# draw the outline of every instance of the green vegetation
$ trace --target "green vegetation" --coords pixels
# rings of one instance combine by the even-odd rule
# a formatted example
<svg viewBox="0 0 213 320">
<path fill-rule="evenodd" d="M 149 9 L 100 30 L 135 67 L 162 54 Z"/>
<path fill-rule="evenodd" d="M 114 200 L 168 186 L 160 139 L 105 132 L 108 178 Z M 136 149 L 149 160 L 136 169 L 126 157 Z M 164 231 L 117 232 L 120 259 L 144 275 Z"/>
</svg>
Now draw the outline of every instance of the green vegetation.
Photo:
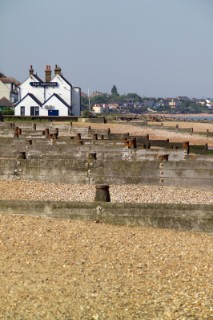
<svg viewBox="0 0 213 320">
<path fill-rule="evenodd" d="M 112 104 L 117 104 L 119 107 L 116 112 L 123 113 L 129 113 L 142 114 L 147 112 L 166 113 L 174 113 L 172 114 L 181 113 L 185 114 L 190 113 L 212 113 L 212 111 L 205 105 L 205 100 L 203 106 L 199 100 L 193 99 L 181 99 L 176 98 L 172 99 L 162 98 L 142 97 L 135 93 L 129 93 L 121 95 L 118 92 L 116 85 L 112 85 L 111 94 L 104 93 L 100 93 L 96 94 L 90 96 L 90 106 L 91 110 L 95 104 L 101 104 L 105 105 Z M 81 100 L 82 111 L 89 111 L 89 100 L 88 96 L 84 95 Z M 108 109 L 106 113 L 115 113 L 115 110 Z M 172 107 L 171 105 L 173 99 L 175 105 Z"/>
</svg>

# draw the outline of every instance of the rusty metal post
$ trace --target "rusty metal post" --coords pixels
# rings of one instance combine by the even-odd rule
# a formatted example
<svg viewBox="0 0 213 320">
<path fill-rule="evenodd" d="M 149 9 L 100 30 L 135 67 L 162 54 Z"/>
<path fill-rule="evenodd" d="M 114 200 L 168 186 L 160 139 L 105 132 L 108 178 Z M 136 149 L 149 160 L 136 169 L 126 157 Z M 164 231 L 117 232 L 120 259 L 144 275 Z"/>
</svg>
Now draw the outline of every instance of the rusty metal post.
<svg viewBox="0 0 213 320">
<path fill-rule="evenodd" d="M 158 160 L 163 161 L 164 161 L 168 162 L 169 154 L 165 154 L 163 155 L 158 155 Z"/>
<path fill-rule="evenodd" d="M 45 138 L 49 138 L 49 128 L 46 128 L 45 131 Z"/>
<path fill-rule="evenodd" d="M 93 140 L 98 140 L 98 134 L 96 133 L 94 134 L 93 135 Z"/>
<path fill-rule="evenodd" d="M 99 184 L 95 186 L 97 187 L 96 188 L 95 201 L 96 203 L 96 201 L 109 202 L 111 201 L 110 196 L 109 189 L 109 185 Z"/>
<path fill-rule="evenodd" d="M 17 159 L 26 159 L 26 152 L 19 152 L 18 156 L 17 154 Z"/>
<path fill-rule="evenodd" d="M 32 145 L 32 139 L 27 139 L 26 142 L 27 145 Z"/>
<path fill-rule="evenodd" d="M 57 128 L 55 128 L 56 139 L 58 139 L 59 131 L 59 129 Z"/>
<path fill-rule="evenodd" d="M 54 133 L 49 135 L 51 136 L 49 137 L 53 140 L 56 140 L 57 139 L 57 135 Z"/>
<path fill-rule="evenodd" d="M 183 142 L 182 146 L 184 150 L 185 149 L 187 152 L 188 155 L 190 150 L 189 142 Z"/>
<path fill-rule="evenodd" d="M 97 160 L 97 155 L 94 151 L 93 153 L 89 153 L 88 158 L 88 160 Z"/>
<path fill-rule="evenodd" d="M 81 133 L 77 133 L 77 137 L 76 135 L 77 140 L 81 140 Z"/>
<path fill-rule="evenodd" d="M 19 128 L 17 127 L 15 127 L 14 132 L 14 137 L 19 137 Z"/>
</svg>

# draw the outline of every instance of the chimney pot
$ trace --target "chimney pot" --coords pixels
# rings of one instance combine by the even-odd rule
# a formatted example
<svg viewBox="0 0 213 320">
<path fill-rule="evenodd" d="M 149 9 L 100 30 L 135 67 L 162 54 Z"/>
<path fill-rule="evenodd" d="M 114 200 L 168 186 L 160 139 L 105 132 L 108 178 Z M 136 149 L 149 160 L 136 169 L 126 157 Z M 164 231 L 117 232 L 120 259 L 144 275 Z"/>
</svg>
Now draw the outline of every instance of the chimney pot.
<svg viewBox="0 0 213 320">
<path fill-rule="evenodd" d="M 34 74 L 34 70 L 32 65 L 30 65 L 29 74 L 32 75 Z"/>
<path fill-rule="evenodd" d="M 50 65 L 46 65 L 45 74 L 45 80 L 46 82 L 50 82 L 51 80 L 51 66 Z"/>
</svg>

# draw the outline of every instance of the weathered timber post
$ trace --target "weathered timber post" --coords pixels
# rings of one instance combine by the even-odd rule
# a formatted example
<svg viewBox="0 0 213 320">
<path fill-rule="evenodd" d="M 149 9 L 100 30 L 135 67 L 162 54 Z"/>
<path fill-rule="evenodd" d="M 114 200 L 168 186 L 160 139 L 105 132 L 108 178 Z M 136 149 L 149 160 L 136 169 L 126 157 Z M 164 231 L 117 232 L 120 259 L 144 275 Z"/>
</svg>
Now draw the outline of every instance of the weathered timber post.
<svg viewBox="0 0 213 320">
<path fill-rule="evenodd" d="M 96 184 L 96 189 L 95 202 L 98 201 L 106 202 L 110 202 L 111 201 L 110 196 L 109 189 L 109 185 L 99 184 L 97 186 Z"/>
<path fill-rule="evenodd" d="M 33 123 L 32 128 L 35 132 L 36 130 L 36 123 Z"/>
</svg>

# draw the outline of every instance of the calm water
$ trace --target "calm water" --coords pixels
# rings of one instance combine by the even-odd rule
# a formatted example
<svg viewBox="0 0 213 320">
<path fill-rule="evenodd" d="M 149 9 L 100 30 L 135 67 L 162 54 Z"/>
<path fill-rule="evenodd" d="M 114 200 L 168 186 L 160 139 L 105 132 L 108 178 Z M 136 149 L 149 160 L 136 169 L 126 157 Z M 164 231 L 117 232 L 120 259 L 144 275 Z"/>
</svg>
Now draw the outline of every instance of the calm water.
<svg viewBox="0 0 213 320">
<path fill-rule="evenodd" d="M 183 115 L 170 115 L 170 117 L 179 119 L 183 119 L 195 121 L 202 121 L 206 120 L 209 121 L 213 121 L 213 115 L 205 116 L 199 116 L 199 114 L 195 115 L 189 115 L 191 116 Z"/>
</svg>

